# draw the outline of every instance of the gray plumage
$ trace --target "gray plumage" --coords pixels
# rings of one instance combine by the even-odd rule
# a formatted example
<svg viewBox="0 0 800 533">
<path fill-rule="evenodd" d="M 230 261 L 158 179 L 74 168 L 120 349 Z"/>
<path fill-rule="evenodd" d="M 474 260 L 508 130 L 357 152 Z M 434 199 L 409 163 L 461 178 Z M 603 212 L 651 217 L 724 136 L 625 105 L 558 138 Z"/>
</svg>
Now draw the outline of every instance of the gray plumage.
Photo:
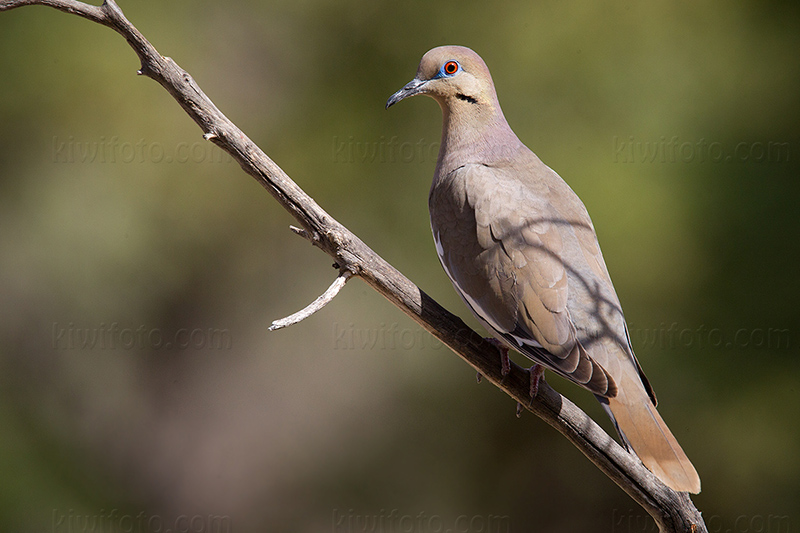
<svg viewBox="0 0 800 533">
<path fill-rule="evenodd" d="M 655 396 L 633 353 L 622 310 L 603 259 L 592 223 L 585 206 L 567 184 L 518 139 L 503 116 L 488 68 L 480 57 L 469 48 L 450 46 L 431 49 L 421 60 L 416 77 L 388 100 L 387 107 L 409 96 L 426 93 L 438 102 L 443 112 L 442 141 L 429 198 L 432 231 L 441 263 L 463 300 L 480 321 L 500 342 L 594 393 L 612 417 L 623 440 L 664 483 L 678 491 L 700 492 L 700 481 L 696 471 L 657 412 Z"/>
</svg>

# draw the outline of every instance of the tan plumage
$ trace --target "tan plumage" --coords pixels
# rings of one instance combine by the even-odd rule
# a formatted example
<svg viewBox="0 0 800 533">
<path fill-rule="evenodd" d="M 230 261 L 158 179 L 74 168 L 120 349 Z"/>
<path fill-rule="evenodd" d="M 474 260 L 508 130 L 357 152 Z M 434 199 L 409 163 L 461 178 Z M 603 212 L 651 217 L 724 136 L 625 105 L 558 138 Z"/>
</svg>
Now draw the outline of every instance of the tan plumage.
<svg viewBox="0 0 800 533">
<path fill-rule="evenodd" d="M 655 396 L 633 353 L 622 310 L 606 268 L 588 212 L 572 189 L 517 138 L 503 116 L 490 74 L 483 60 L 469 48 L 451 46 L 435 48 L 423 56 L 416 77 L 388 100 L 387 107 L 415 93 L 433 96 L 444 112 L 442 141 L 429 199 L 432 231 L 443 267 L 468 306 L 493 335 L 509 347 L 593 392 L 610 413 L 621 435 L 651 471 L 672 489 L 697 493 L 701 490 L 698 474 L 655 409 Z"/>
</svg>

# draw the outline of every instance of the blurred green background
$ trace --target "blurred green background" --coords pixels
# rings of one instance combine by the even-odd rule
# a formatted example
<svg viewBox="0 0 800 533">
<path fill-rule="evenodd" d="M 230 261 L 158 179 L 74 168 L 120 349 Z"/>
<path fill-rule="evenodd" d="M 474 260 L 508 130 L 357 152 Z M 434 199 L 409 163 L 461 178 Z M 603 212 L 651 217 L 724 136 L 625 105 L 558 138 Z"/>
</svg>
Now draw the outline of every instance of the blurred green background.
<svg viewBox="0 0 800 533">
<path fill-rule="evenodd" d="M 229 157 L 201 139 L 201 131 L 157 83 L 135 75 L 138 60 L 119 34 L 88 21 L 47 8 L 26 6 L 0 15 L 0 531 L 457 531 L 654 531 L 642 510 L 557 433 L 530 414 L 516 420 L 512 401 L 489 384 L 477 385 L 472 370 L 359 280 L 352 280 L 329 307 L 296 326 L 270 334 L 269 322 L 300 309 L 322 292 L 336 275 L 329 258 L 286 229 L 293 219 Z M 120 2 L 127 16 L 158 49 L 190 72 L 213 101 L 329 212 L 441 303 L 476 326 L 440 268 L 429 233 L 427 198 L 440 132 L 440 111 L 431 99 L 415 98 L 384 112 L 386 98 L 412 78 L 423 52 L 440 44 L 464 44 L 478 51 L 490 66 L 506 116 L 519 137 L 576 189 L 592 216 L 642 364 L 659 395 L 660 410 L 703 477 L 703 492 L 694 498 L 711 531 L 793 531 L 800 527 L 800 275 L 800 175 L 800 28 L 797 5 L 787 2 L 704 3 L 458 2 L 173 2 Z M 549 374 L 550 383 L 610 427 L 591 396 Z"/>
</svg>

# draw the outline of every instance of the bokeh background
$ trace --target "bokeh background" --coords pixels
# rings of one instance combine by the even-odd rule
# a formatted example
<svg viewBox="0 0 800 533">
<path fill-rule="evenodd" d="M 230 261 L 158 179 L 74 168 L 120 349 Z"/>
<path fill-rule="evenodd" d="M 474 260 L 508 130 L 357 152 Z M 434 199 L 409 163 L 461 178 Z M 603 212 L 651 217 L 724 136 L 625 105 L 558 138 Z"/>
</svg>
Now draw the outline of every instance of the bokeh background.
<svg viewBox="0 0 800 533">
<path fill-rule="evenodd" d="M 135 74 L 139 62 L 124 40 L 111 30 L 50 8 L 26 7 L 0 15 L 0 531 L 32 531 L 349 531 L 654 531 L 644 512 L 553 430 L 531 415 L 515 418 L 513 401 L 487 383 L 476 385 L 474 371 L 359 280 L 352 280 L 332 304 L 300 325 L 268 333 L 269 322 L 306 306 L 336 275 L 329 258 L 286 229 L 293 220 L 232 159 L 201 139 L 201 132 L 159 85 Z M 427 220 L 427 195 L 440 133 L 440 111 L 432 99 L 416 98 L 384 111 L 386 98 L 413 77 L 421 54 L 439 44 L 468 44 L 488 61 L 508 120 L 522 140 L 572 185 L 591 213 L 640 358 L 659 396 L 660 410 L 701 474 L 704 491 L 693 499 L 713 532 L 785 532 L 800 529 L 800 282 L 800 174 L 800 26 L 795 3 L 584 2 L 220 2 L 175 0 L 168 2 L 120 2 L 127 16 L 158 49 L 189 71 L 212 100 L 328 211 L 441 303 L 478 327 L 453 291 L 436 258 Z M 548 381 L 609 427 L 591 396 L 549 374 Z"/>
</svg>

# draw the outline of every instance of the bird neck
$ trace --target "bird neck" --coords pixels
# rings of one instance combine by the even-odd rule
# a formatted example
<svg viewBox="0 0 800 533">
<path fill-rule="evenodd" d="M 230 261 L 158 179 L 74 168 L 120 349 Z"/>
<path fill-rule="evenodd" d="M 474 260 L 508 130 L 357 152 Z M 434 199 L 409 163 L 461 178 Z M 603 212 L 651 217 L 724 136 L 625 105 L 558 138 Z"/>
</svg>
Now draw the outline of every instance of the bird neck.
<svg viewBox="0 0 800 533">
<path fill-rule="evenodd" d="M 439 101 L 443 114 L 443 130 L 436 171 L 436 176 L 445 175 L 462 165 L 470 163 L 491 165 L 501 159 L 506 159 L 520 147 L 521 143 L 508 124 L 495 98 L 493 102 L 479 103 L 457 100 Z"/>
</svg>

